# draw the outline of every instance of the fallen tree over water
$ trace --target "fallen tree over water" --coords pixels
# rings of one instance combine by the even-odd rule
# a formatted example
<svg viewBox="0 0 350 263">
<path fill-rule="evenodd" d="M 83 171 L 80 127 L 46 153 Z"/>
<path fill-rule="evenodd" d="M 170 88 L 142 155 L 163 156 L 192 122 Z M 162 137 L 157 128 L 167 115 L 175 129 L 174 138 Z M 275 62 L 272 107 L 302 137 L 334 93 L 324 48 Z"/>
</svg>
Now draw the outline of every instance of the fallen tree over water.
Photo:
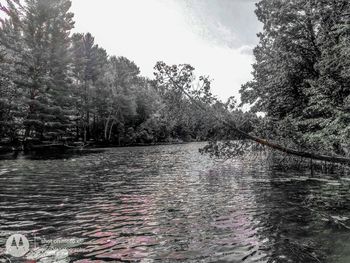
<svg viewBox="0 0 350 263">
<path fill-rule="evenodd" d="M 289 154 L 300 157 L 329 162 L 346 164 L 350 164 L 350 159 L 345 157 L 337 156 L 330 156 L 319 154 L 303 151 L 298 151 L 294 149 L 287 148 L 280 145 L 260 138 L 247 133 L 234 126 L 229 124 L 228 122 L 224 122 L 224 124 L 229 125 L 231 129 L 248 139 L 252 140 L 262 145 L 264 145 L 276 150 Z"/>
<path fill-rule="evenodd" d="M 183 93 L 195 106 L 202 110 L 211 114 L 218 121 L 228 128 L 244 138 L 250 140 L 278 151 L 300 157 L 316 160 L 350 165 L 350 159 L 342 156 L 331 156 L 325 155 L 304 151 L 299 151 L 291 148 L 285 147 L 281 145 L 255 136 L 242 130 L 236 125 L 234 120 L 226 120 L 230 117 L 228 114 L 226 119 L 210 108 L 210 110 L 203 106 L 203 103 L 209 103 L 215 99 L 210 92 L 210 83 L 206 83 L 198 90 L 193 90 L 192 87 L 193 76 L 192 74 L 193 68 L 188 65 L 173 66 L 169 66 L 162 62 L 158 62 L 155 68 L 158 71 L 155 73 L 157 81 L 162 84 L 167 83 Z"/>
</svg>

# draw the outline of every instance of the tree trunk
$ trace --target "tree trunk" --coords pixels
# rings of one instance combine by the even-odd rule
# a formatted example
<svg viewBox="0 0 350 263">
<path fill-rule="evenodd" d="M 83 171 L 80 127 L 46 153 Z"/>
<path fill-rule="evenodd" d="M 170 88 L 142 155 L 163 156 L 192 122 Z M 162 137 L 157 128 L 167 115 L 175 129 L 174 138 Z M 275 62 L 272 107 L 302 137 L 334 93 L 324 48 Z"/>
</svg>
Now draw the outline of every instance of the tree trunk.
<svg viewBox="0 0 350 263">
<path fill-rule="evenodd" d="M 88 110 L 86 114 L 87 114 L 86 123 L 86 133 L 87 139 L 90 139 L 90 111 Z"/>
<path fill-rule="evenodd" d="M 107 137 L 108 127 L 111 115 L 111 113 L 110 113 L 106 121 L 104 129 L 104 138 L 107 142 Z"/>
<path fill-rule="evenodd" d="M 111 140 L 111 136 L 113 127 L 115 124 L 115 120 L 113 120 L 113 121 L 110 128 L 109 133 L 108 141 L 109 140 L 110 141 Z"/>
<path fill-rule="evenodd" d="M 327 161 L 337 163 L 350 164 L 350 159 L 344 157 L 338 156 L 330 156 L 312 153 L 310 152 L 298 151 L 293 149 L 287 148 L 282 146 L 251 135 L 242 131 L 237 128 L 234 128 L 234 130 L 244 136 L 245 138 L 250 139 L 256 142 L 269 147 L 276 150 L 293 155 L 316 160 Z"/>
<path fill-rule="evenodd" d="M 84 143 L 88 142 L 87 141 L 87 135 L 86 124 L 84 124 Z"/>
</svg>

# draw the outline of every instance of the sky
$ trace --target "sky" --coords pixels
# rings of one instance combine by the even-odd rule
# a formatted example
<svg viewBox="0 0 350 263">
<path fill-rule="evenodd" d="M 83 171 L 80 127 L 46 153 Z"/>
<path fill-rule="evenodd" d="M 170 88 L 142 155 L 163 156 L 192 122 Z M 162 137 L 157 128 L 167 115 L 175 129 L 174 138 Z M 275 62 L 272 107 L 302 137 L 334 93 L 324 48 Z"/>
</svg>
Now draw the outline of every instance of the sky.
<svg viewBox="0 0 350 263">
<path fill-rule="evenodd" d="M 257 34 L 261 29 L 261 25 L 257 20 L 254 13 L 254 0 L 97 0 L 72 0 L 72 11 L 75 15 L 75 32 L 90 33 L 95 37 L 95 42 L 100 46 L 106 49 L 110 55 L 123 56 L 135 62 L 140 68 L 142 75 L 153 78 L 153 68 L 157 61 L 163 61 L 168 64 L 179 64 L 188 63 L 195 67 L 197 76 L 208 75 L 213 80 L 212 85 L 213 93 L 223 100 L 231 96 L 238 98 L 240 86 L 251 79 L 252 64 L 254 60 L 252 50 L 258 42 Z"/>
</svg>

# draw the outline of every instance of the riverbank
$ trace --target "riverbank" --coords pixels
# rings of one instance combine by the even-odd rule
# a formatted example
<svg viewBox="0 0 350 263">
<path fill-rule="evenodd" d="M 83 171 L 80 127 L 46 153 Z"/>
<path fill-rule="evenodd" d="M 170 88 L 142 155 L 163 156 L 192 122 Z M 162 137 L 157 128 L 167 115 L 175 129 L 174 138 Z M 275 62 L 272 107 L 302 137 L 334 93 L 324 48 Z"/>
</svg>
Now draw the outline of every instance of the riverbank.
<svg viewBox="0 0 350 263">
<path fill-rule="evenodd" d="M 121 145 L 114 143 L 104 142 L 100 142 L 90 141 L 86 143 L 80 142 L 82 141 L 68 143 L 56 142 L 38 142 L 33 144 L 31 143 L 26 143 L 6 144 L 0 145 L 0 155 L 17 154 L 20 152 L 40 152 L 44 153 L 51 152 L 55 152 L 76 151 L 84 149 L 108 148 L 127 147 L 149 146 L 166 145 L 170 145 L 185 144 L 193 142 L 200 142 L 194 140 L 190 141 L 176 140 L 164 142 L 140 143 L 124 144 Z"/>
</svg>

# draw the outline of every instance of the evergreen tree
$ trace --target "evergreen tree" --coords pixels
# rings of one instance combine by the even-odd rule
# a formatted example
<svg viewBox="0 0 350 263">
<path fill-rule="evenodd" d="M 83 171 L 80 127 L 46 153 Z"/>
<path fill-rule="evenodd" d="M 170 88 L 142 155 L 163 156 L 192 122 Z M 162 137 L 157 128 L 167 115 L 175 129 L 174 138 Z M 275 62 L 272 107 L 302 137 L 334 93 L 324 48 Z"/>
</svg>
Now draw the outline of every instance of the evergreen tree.
<svg viewBox="0 0 350 263">
<path fill-rule="evenodd" d="M 96 127 L 96 110 L 102 110 L 100 109 L 95 109 L 96 103 L 101 105 L 101 100 L 99 97 L 103 91 L 99 89 L 105 87 L 105 83 L 102 83 L 107 66 L 107 54 L 105 50 L 97 46 L 94 42 L 94 37 L 89 33 L 85 34 L 73 34 L 72 39 L 73 67 L 72 67 L 76 98 L 76 103 L 77 121 L 76 126 L 81 128 L 76 134 L 79 136 L 81 130 L 84 141 L 90 139 L 91 135 L 91 122 L 95 123 Z"/>
<path fill-rule="evenodd" d="M 21 131 L 24 117 L 23 113 L 26 109 L 23 99 L 23 84 L 26 84 L 26 79 L 23 75 L 24 65 L 22 59 L 26 51 L 22 37 L 21 20 L 23 16 L 23 7 L 10 1 L 7 1 L 7 7 L 0 4 L 0 9 L 6 14 L 6 19 L 2 20 L 2 24 L 0 30 L 0 138 L 8 137 L 12 141 L 16 141 L 18 135 Z"/>
<path fill-rule="evenodd" d="M 10 57 L 13 53 L 15 58 L 12 60 L 13 70 L 16 76 L 12 75 L 11 79 L 16 85 L 16 89 L 21 90 L 24 97 L 25 114 L 23 123 L 25 127 L 25 136 L 32 136 L 42 138 L 58 138 L 67 132 L 69 127 L 70 103 L 71 94 L 69 88 L 68 74 L 69 64 L 69 58 L 68 47 L 70 43 L 69 35 L 70 31 L 73 26 L 72 14 L 68 11 L 72 2 L 66 0 L 27 0 L 23 6 L 18 3 L 16 6 L 12 1 L 8 1 L 8 19 L 1 31 L 1 41 L 5 49 L 5 54 Z"/>
</svg>

